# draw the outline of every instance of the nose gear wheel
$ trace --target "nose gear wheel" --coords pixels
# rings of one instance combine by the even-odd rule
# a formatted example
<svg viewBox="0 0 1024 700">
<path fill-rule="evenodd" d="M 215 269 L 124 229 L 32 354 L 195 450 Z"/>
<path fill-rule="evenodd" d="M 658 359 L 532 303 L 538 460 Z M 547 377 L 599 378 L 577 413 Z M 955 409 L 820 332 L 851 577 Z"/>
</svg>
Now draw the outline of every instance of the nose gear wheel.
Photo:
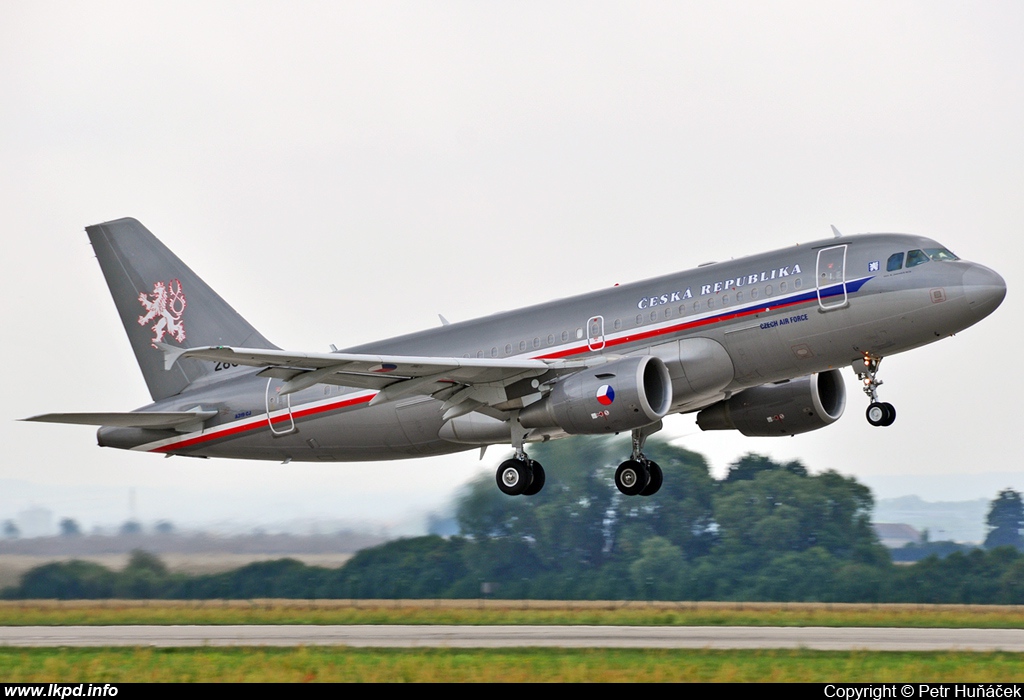
<svg viewBox="0 0 1024 700">
<path fill-rule="evenodd" d="M 876 426 L 885 427 L 891 425 L 895 421 L 896 415 L 895 409 L 891 404 L 884 402 L 875 402 L 870 404 L 867 410 L 866 415 L 868 421 L 871 425 Z"/>
</svg>

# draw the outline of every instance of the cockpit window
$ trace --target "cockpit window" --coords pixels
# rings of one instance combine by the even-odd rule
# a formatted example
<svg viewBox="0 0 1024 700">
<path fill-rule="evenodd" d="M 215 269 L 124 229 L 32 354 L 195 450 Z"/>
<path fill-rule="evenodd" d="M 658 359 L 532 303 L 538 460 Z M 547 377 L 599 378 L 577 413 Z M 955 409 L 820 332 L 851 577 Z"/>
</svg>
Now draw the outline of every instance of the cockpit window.
<svg viewBox="0 0 1024 700">
<path fill-rule="evenodd" d="M 934 248 L 932 249 L 925 249 L 924 251 L 932 261 L 956 261 L 960 259 L 947 249 L 943 248 Z"/>
<path fill-rule="evenodd" d="M 929 262 L 930 260 L 929 256 L 922 250 L 912 250 L 907 255 L 907 260 L 906 267 L 909 268 Z"/>
<path fill-rule="evenodd" d="M 903 265 L 904 252 L 892 254 L 888 259 L 887 264 L 887 271 L 896 271 L 901 269 Z"/>
</svg>

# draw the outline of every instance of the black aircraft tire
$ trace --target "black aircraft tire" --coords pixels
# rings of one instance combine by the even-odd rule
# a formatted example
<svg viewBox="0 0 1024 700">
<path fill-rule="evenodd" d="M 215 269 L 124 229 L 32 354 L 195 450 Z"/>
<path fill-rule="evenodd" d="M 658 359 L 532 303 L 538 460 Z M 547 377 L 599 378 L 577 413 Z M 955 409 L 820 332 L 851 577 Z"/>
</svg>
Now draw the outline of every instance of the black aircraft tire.
<svg viewBox="0 0 1024 700">
<path fill-rule="evenodd" d="M 866 412 L 867 421 L 873 426 L 877 427 L 887 425 L 886 421 L 890 414 L 890 412 L 883 403 L 873 402 L 869 406 Z M 893 415 L 894 418 L 894 410 Z"/>
<path fill-rule="evenodd" d="M 496 473 L 496 482 L 499 489 L 507 495 L 515 496 L 524 493 L 530 486 L 532 479 L 532 474 L 528 463 L 517 459 L 508 459 L 500 465 Z"/>
<path fill-rule="evenodd" d="M 893 405 L 889 403 L 882 403 L 883 407 L 885 407 L 887 414 L 882 425 L 886 427 L 892 425 L 896 418 L 896 411 Z"/>
<path fill-rule="evenodd" d="M 653 495 L 659 491 L 663 483 L 663 471 L 656 462 L 648 461 L 649 481 L 646 487 L 641 491 L 639 495 L 645 497 Z"/>
<path fill-rule="evenodd" d="M 528 488 L 522 492 L 526 496 L 531 496 L 535 495 L 541 491 L 545 484 L 546 478 L 544 470 L 541 464 L 535 460 L 530 460 L 530 465 L 532 472 L 533 479 Z"/>
<path fill-rule="evenodd" d="M 633 460 L 628 460 L 619 465 L 616 471 L 614 479 L 616 487 L 625 495 L 630 496 L 634 496 L 640 494 L 647 485 L 650 478 L 648 471 L 641 462 Z"/>
</svg>

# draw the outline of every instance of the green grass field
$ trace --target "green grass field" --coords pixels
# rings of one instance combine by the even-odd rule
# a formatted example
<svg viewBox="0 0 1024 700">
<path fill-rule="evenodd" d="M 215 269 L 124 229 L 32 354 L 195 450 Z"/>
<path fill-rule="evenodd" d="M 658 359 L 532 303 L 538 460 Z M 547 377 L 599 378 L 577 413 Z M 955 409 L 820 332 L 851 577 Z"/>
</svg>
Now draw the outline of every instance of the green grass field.
<svg viewBox="0 0 1024 700">
<path fill-rule="evenodd" d="M 925 627 L 1024 628 L 1024 606 L 863 604 L 772 603 L 556 601 L 460 600 L 327 600 L 175 601 L 105 600 L 101 601 L 0 601 L 0 625 L 225 624 L 572 624 L 603 625 L 701 625 Z"/>
<path fill-rule="evenodd" d="M 663 650 L 547 649 L 477 650 L 441 649 L 356 649 L 333 647 L 308 647 L 293 649 L 235 648 L 179 649 L 0 649 L 0 676 L 7 682 L 360 682 L 852 682 L 1024 682 L 1024 657 L 1019 654 L 993 653 L 871 653 L 863 652 Z"/>
<path fill-rule="evenodd" d="M 341 647 L 153 649 L 149 648 L 33 649 L 0 647 L 0 679 L 9 682 L 113 682 L 268 681 L 423 682 L 441 681 L 512 682 L 758 681 L 763 682 L 1024 682 L 1024 654 L 957 652 L 822 652 L 806 650 L 464 649 L 361 649 Z M 0 625 L 149 624 L 546 624 L 975 627 L 1024 627 L 1024 606 L 881 605 L 451 600 L 427 601 L 392 600 L 316 601 L 284 600 L 222 601 L 1 601 Z"/>
</svg>

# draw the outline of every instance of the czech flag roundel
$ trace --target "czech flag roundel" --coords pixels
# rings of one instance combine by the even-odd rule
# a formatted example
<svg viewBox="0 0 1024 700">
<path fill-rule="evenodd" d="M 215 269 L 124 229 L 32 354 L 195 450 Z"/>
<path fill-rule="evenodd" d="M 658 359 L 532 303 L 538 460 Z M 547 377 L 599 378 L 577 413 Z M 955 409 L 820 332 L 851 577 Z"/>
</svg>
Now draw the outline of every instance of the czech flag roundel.
<svg viewBox="0 0 1024 700">
<path fill-rule="evenodd" d="M 597 399 L 600 404 L 607 406 L 612 404 L 615 396 L 613 388 L 609 385 L 606 384 L 601 386 L 598 390 L 596 396 Z"/>
</svg>

